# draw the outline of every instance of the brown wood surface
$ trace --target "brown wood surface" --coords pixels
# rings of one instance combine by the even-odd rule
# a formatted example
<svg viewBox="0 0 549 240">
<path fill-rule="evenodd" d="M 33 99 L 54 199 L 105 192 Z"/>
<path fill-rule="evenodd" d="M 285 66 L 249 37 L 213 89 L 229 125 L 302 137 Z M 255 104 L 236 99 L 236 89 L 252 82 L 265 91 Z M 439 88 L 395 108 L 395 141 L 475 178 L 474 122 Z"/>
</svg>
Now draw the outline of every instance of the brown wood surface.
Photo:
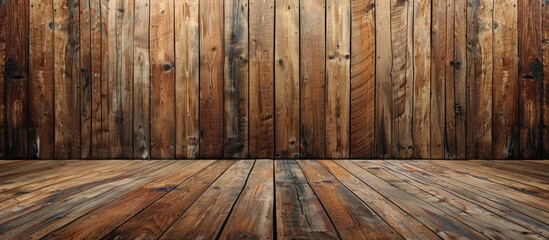
<svg viewBox="0 0 549 240">
<path fill-rule="evenodd" d="M 249 113 L 248 109 L 249 105 L 249 58 L 249 38 L 249 27 L 248 22 L 249 4 L 249 0 L 229 0 L 224 3 L 224 18 L 225 25 L 224 34 L 225 47 L 224 90 L 224 152 L 223 156 L 226 158 L 246 158 L 248 155 Z"/>
<path fill-rule="evenodd" d="M 350 158 L 451 159 L 547 159 L 549 150 L 549 74 L 547 0 L 459 0 L 382 0 L 282 0 L 278 1 L 246 0 L 207 1 L 203 0 L 164 1 L 136 0 L 13 0 L 0 3 L 0 159 L 69 159 L 228 158 Z"/>
<path fill-rule="evenodd" d="M 175 66 L 176 116 L 176 158 L 194 158 L 198 157 L 199 151 L 199 59 L 198 57 L 200 48 L 199 43 L 199 0 L 188 0 L 184 1 L 174 1 L 175 5 Z"/>
<path fill-rule="evenodd" d="M 52 28 L 54 17 L 51 1 L 32 0 L 30 9 L 29 32 L 29 95 L 33 96 L 29 102 L 29 154 L 34 158 L 40 158 L 53 159 L 55 156 L 55 130 L 54 81 L 54 50 L 54 29 Z"/>
<path fill-rule="evenodd" d="M 549 213 L 545 207 L 547 198 L 549 173 L 545 162 L 527 161 L 454 161 L 432 160 L 428 161 L 360 160 L 260 160 L 138 161 L 105 160 L 97 161 L 0 161 L 0 166 L 5 170 L 0 177 L 0 238 L 5 239 L 160 239 L 204 238 L 209 239 L 274 239 L 316 238 L 323 239 L 402 239 L 546 239 L 549 235 Z"/>
<path fill-rule="evenodd" d="M 300 136 L 299 132 L 300 116 L 300 44 L 300 7 L 299 0 L 283 0 L 276 3 L 275 29 L 275 123 L 275 158 L 295 158 L 299 157 L 300 147 Z"/>
<path fill-rule="evenodd" d="M 200 58 L 200 95 L 199 100 L 200 120 L 200 133 L 199 158 L 210 158 L 221 157 L 223 154 L 223 137 L 224 125 L 223 112 L 224 66 L 223 62 L 225 50 L 224 52 L 223 2 L 219 1 L 199 0 L 199 18 Z"/>
</svg>

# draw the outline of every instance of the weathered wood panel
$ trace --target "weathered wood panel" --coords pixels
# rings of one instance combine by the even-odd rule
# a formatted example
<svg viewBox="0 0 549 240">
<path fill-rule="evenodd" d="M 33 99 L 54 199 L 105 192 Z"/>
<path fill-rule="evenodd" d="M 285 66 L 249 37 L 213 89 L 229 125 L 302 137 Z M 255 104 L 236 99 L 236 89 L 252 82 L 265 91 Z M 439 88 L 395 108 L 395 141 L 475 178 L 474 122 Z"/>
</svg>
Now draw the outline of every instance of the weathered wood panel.
<svg viewBox="0 0 549 240">
<path fill-rule="evenodd" d="M 31 0 L 29 14 L 30 18 L 29 29 L 29 95 L 34 97 L 29 98 L 29 147 L 28 152 L 32 158 L 38 158 L 53 159 L 55 156 L 55 125 L 54 87 L 54 54 L 53 50 L 54 48 L 53 9 L 51 6 L 51 1 L 45 0 Z"/>
<path fill-rule="evenodd" d="M 225 2 L 225 20 L 224 18 L 225 26 L 225 57 L 224 80 L 224 158 L 243 158 L 247 157 L 248 149 L 248 122 L 249 114 L 248 110 L 249 102 L 249 94 L 248 90 L 249 82 L 248 71 L 249 67 L 248 52 L 249 48 L 248 39 L 248 20 L 249 4 L 248 0 L 229 0 Z"/>
<path fill-rule="evenodd" d="M 8 158 L 25 158 L 29 156 L 28 149 L 28 102 L 29 98 L 28 93 L 29 75 L 28 77 L 29 38 L 29 4 L 28 0 L 13 0 L 11 1 L 5 1 L 6 21 L 5 19 L 5 34 L 6 56 L 4 68 L 6 112 L 6 130 L 5 134 L 6 140 L 6 152 L 5 156 Z"/>
<path fill-rule="evenodd" d="M 200 112 L 200 136 L 199 157 L 204 158 L 214 158 L 223 156 L 223 138 L 224 124 L 223 115 L 224 63 L 223 65 L 224 54 L 223 3 L 222 1 L 217 1 L 201 0 L 199 3 L 200 14 L 199 12 L 200 46 L 200 102 L 199 106 Z"/>
<path fill-rule="evenodd" d="M 141 18 L 137 17 L 133 20 L 135 25 L 134 32 L 134 41 L 133 90 L 133 154 L 134 158 L 141 158 L 145 159 L 150 158 L 151 154 L 150 137 L 150 99 L 151 93 L 150 89 L 151 85 L 150 72 L 150 53 L 149 49 L 150 45 L 149 39 L 150 31 L 149 26 L 150 22 L 150 18 Z M 150 0 L 136 0 L 134 12 L 136 16 L 148 16 L 150 12 Z"/>
<path fill-rule="evenodd" d="M 352 10 L 351 33 L 351 100 L 350 127 L 350 157 L 355 158 L 369 158 L 373 156 L 374 149 L 375 95 L 375 59 L 376 55 L 375 48 L 375 7 L 374 0 L 351 0 L 351 6 Z"/>
<path fill-rule="evenodd" d="M 0 0 L 0 158 L 176 158 L 180 159 L 205 158 L 431 158 L 435 159 L 494 158 L 547 158 L 549 149 L 549 41 L 548 4 L 546 0 L 459 0 L 382 0 L 282 0 L 278 1 L 246 0 L 205 1 L 195 0 L 172 1 L 128 0 Z"/>
<path fill-rule="evenodd" d="M 176 115 L 176 158 L 194 158 L 198 157 L 199 149 L 199 93 L 199 24 L 198 13 L 199 4 L 198 0 L 188 0 L 184 1 L 175 1 L 175 66 Z"/>
<path fill-rule="evenodd" d="M 161 0 L 157 1 L 151 1 L 150 12 L 150 36 L 151 76 L 151 157 L 156 158 L 171 158 L 175 157 L 175 92 L 175 74 L 174 69 L 175 65 L 174 50 L 174 2 L 167 0 Z"/>
<path fill-rule="evenodd" d="M 295 158 L 299 157 L 300 145 L 299 127 L 300 121 L 300 92 L 299 88 L 300 70 L 300 16 L 299 0 L 283 0 L 277 2 L 276 6 L 275 47 L 275 141 L 275 158 Z"/>
<path fill-rule="evenodd" d="M 494 51 L 493 56 L 494 60 L 493 79 L 494 92 L 493 99 L 494 103 L 493 108 L 493 157 L 500 159 L 516 158 L 519 156 L 518 113 L 518 59 L 518 49 L 517 22 L 517 0 L 494 1 L 494 27 L 493 31 L 494 39 Z"/>
<path fill-rule="evenodd" d="M 493 0 L 474 0 L 469 3 L 467 16 L 468 22 L 467 29 L 468 42 L 469 42 L 467 58 L 468 78 L 468 97 L 467 134 L 467 157 L 472 159 L 481 158 L 492 158 L 492 98 L 493 90 L 492 86 L 493 64 Z"/>
<path fill-rule="evenodd" d="M 321 0 L 301 0 L 300 3 L 300 100 L 300 156 L 304 158 L 321 158 L 325 157 L 325 92 L 326 70 L 325 61 L 325 37 L 326 16 L 325 1 Z"/>
</svg>

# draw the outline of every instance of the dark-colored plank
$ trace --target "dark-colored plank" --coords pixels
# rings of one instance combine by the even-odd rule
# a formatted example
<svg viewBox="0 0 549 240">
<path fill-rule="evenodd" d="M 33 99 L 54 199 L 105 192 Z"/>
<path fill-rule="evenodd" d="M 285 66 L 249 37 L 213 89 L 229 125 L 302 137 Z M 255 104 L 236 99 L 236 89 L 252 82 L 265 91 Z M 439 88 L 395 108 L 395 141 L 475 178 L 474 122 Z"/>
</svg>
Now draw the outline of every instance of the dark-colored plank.
<svg viewBox="0 0 549 240">
<path fill-rule="evenodd" d="M 400 235 L 379 217 L 370 207 L 366 205 L 350 191 L 344 186 L 328 171 L 321 165 L 315 161 L 311 160 L 300 160 L 298 163 L 312 188 L 325 208 L 340 236 L 344 239 L 373 239 L 377 238 L 402 239 Z"/>
<path fill-rule="evenodd" d="M 90 71 L 91 77 L 91 158 L 103 158 L 107 156 L 103 142 L 102 119 L 102 106 L 101 101 L 102 99 L 101 94 L 103 82 L 102 75 L 103 74 L 102 69 L 104 60 L 103 55 L 104 51 L 102 50 L 103 44 L 103 34 L 106 30 L 102 24 L 106 18 L 103 14 L 101 6 L 101 0 L 90 0 L 90 18 L 91 58 L 91 67 Z"/>
<path fill-rule="evenodd" d="M 6 93 L 5 71 L 6 55 L 6 6 L 5 1 L 1 1 L 0 4 L 0 159 L 4 159 L 6 156 L 6 139 L 7 141 L 6 134 L 6 97 L 5 99 Z"/>
<path fill-rule="evenodd" d="M 464 20 L 467 16 L 467 1 L 454 1 L 455 5 L 455 19 L 453 23 L 448 23 L 454 25 L 454 34 L 453 32 L 455 55 L 450 63 L 454 70 L 454 82 L 455 86 L 454 91 L 455 96 L 453 105 L 452 105 L 446 109 L 447 113 L 451 113 L 455 118 L 455 143 L 456 145 L 454 153 L 448 152 L 451 158 L 462 159 L 466 158 L 467 145 L 467 130 L 466 126 L 468 109 L 467 108 L 467 66 L 467 28 L 468 20 Z"/>
<path fill-rule="evenodd" d="M 5 73 L 5 89 L 6 111 L 6 130 L 5 134 L 6 142 L 6 152 L 5 156 L 9 159 L 18 158 L 26 158 L 28 155 L 28 134 L 28 83 L 29 85 L 28 69 L 29 43 L 28 45 L 29 29 L 29 0 L 12 0 L 10 1 L 5 1 L 5 10 L 6 14 L 5 27 L 5 44 L 6 48 Z"/>
<path fill-rule="evenodd" d="M 543 152 L 542 159 L 549 159 L 549 94 L 549 17 L 542 17 L 542 32 L 543 30 L 542 48 L 543 60 L 542 58 L 543 68 L 543 82 L 542 99 L 543 117 L 542 130 Z M 542 1 L 542 16 L 549 16 L 549 1 Z"/>
<path fill-rule="evenodd" d="M 29 99 L 29 146 L 28 153 L 30 158 L 36 158 L 53 159 L 55 155 L 55 137 L 54 87 L 54 64 L 54 53 L 53 49 L 54 45 L 53 37 L 54 33 L 53 24 L 53 10 L 51 1 L 37 0 L 31 0 L 29 12 L 30 19 L 29 26 L 29 84 L 29 95 L 34 97 Z"/>
<path fill-rule="evenodd" d="M 351 33 L 351 96 L 350 131 L 350 157 L 355 158 L 366 158 L 373 157 L 374 145 L 375 95 L 375 12 L 375 7 L 374 0 L 351 0 L 351 6 L 352 10 Z"/>
<path fill-rule="evenodd" d="M 200 54 L 200 134 L 199 158 L 218 158 L 223 156 L 223 128 L 224 124 L 223 111 L 223 96 L 224 66 L 223 62 L 224 56 L 224 45 L 223 12 L 224 10 L 222 1 L 199 0 L 199 4 Z"/>
<path fill-rule="evenodd" d="M 300 80 L 300 156 L 304 158 L 325 158 L 325 151 L 325 86 L 326 76 L 325 72 L 326 68 L 325 63 L 325 34 L 326 12 L 324 0 L 300 0 L 300 69 L 301 73 Z"/>
<path fill-rule="evenodd" d="M 80 88 L 79 94 L 80 102 L 80 127 L 81 141 L 80 158 L 85 159 L 91 158 L 92 148 L 91 150 L 92 124 L 92 80 L 91 65 L 92 61 L 91 32 L 91 23 L 92 19 L 91 12 L 91 1 L 85 0 L 79 0 L 80 4 L 79 20 L 80 36 L 80 68 L 79 72 Z"/>
<path fill-rule="evenodd" d="M 276 225 L 277 239 L 310 239 L 314 238 L 335 239 L 339 238 L 336 230 L 320 202 L 305 178 L 297 162 L 293 160 L 282 160 L 275 162 L 276 210 Z"/>
<path fill-rule="evenodd" d="M 54 46 L 53 50 L 54 54 L 54 74 L 55 82 L 54 86 L 55 120 L 55 157 L 59 159 L 80 158 L 80 100 L 79 96 L 80 92 L 80 54 L 79 39 L 80 35 L 79 22 L 79 3 L 75 0 L 53 1 L 54 23 Z"/>
<path fill-rule="evenodd" d="M 249 93 L 248 91 L 249 83 L 248 36 L 248 0 L 229 0 L 225 2 L 225 23 L 224 36 L 225 42 L 224 89 L 224 152 L 223 156 L 226 158 L 246 158 L 248 155 L 248 141 Z"/>
</svg>

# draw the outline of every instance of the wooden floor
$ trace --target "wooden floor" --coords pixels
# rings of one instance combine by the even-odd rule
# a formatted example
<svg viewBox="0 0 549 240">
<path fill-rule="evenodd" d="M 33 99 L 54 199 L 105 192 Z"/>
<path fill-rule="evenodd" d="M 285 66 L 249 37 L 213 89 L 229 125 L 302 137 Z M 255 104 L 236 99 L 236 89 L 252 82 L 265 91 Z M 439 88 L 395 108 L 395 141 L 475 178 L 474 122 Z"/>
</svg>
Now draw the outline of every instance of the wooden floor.
<svg viewBox="0 0 549 240">
<path fill-rule="evenodd" d="M 414 161 L 312 160 L 286 161 L 259 160 L 185 161 L 15 161 L 0 161 L 0 239 L 202 239 L 440 239 L 468 238 L 473 239 L 549 239 L 549 161 Z"/>
</svg>

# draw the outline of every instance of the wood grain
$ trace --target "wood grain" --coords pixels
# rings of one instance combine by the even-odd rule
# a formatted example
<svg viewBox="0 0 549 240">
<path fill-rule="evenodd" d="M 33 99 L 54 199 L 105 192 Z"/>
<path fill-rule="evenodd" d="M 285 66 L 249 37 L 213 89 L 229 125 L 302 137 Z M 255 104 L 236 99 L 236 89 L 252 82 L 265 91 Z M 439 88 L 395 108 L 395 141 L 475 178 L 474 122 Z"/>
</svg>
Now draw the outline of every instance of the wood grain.
<svg viewBox="0 0 549 240">
<path fill-rule="evenodd" d="M 516 158 L 519 154 L 518 115 L 518 60 L 518 38 L 516 29 L 517 25 L 517 1 L 515 0 L 494 2 L 494 23 L 496 26 L 493 31 L 494 37 L 494 51 L 493 56 L 494 60 L 493 79 L 494 90 L 493 101 L 498 104 L 493 104 L 493 157 L 500 159 Z"/>
<path fill-rule="evenodd" d="M 90 159 L 92 151 L 91 147 L 92 143 L 92 76 L 91 72 L 92 56 L 91 23 L 92 19 L 91 12 L 91 1 L 83 0 L 79 1 L 80 10 L 79 14 L 80 42 L 79 44 L 80 48 L 80 68 L 79 72 L 80 88 L 79 94 L 80 102 L 80 125 L 81 141 L 80 158 L 85 159 Z"/>
<path fill-rule="evenodd" d="M 175 127 L 175 80 L 174 35 L 174 2 L 167 0 L 162 0 L 158 1 L 151 1 L 150 12 L 151 16 L 150 23 L 150 43 L 151 73 L 151 157 L 156 158 L 171 158 L 175 157 L 175 134 L 173 130 Z"/>
<path fill-rule="evenodd" d="M 199 0 L 187 0 L 185 1 L 174 1 L 175 7 L 175 66 L 176 116 L 176 124 L 175 128 L 176 134 L 176 158 L 194 158 L 198 157 L 199 151 L 199 97 L 200 92 L 199 87 L 199 53 L 200 49 L 199 40 Z"/>
<path fill-rule="evenodd" d="M 300 136 L 299 132 L 300 118 L 300 31 L 300 7 L 299 0 L 283 0 L 276 3 L 275 29 L 275 114 L 275 158 L 298 158 L 300 150 Z"/>
<path fill-rule="evenodd" d="M 249 115 L 250 113 L 249 132 L 250 132 L 249 153 L 249 158 L 272 158 L 274 154 L 274 76 L 274 27 L 275 17 L 274 4 L 272 1 L 256 0 L 250 0 L 250 12 L 249 35 L 250 42 L 249 51 L 250 64 L 249 66 L 250 96 Z"/>
<path fill-rule="evenodd" d="M 542 47 L 543 60 L 542 58 L 543 68 L 543 99 L 542 97 L 543 109 L 542 137 L 543 141 L 543 154 L 542 158 L 548 159 L 549 157 L 549 138 L 549 19 L 546 17 L 542 19 L 542 28 L 543 32 Z M 549 16 L 549 1 L 545 0 L 546 1 L 542 1 L 542 16 Z"/>
<path fill-rule="evenodd" d="M 149 49 L 150 45 L 149 39 L 150 33 L 149 25 L 150 23 L 150 18 L 134 18 L 134 33 L 133 88 L 133 157 L 146 159 L 151 157 L 151 137 L 150 133 L 151 125 L 150 120 L 151 108 L 150 104 L 151 94 L 151 81 L 150 74 L 151 70 L 150 53 Z M 135 8 L 134 12 L 136 16 L 146 16 L 150 14 L 150 0 L 135 0 Z"/>
<path fill-rule="evenodd" d="M 375 44 L 376 39 L 375 31 L 375 5 L 373 0 L 352 0 L 351 5 L 352 11 L 351 15 L 352 19 L 351 24 L 351 107 L 350 120 L 350 157 L 355 158 L 368 158 L 373 157 L 374 147 L 375 95 L 375 57 L 376 59 Z"/>
<path fill-rule="evenodd" d="M 249 19 L 249 4 L 248 0 L 230 0 L 225 2 L 224 8 L 225 14 L 225 27 L 224 32 L 225 54 L 224 77 L 224 152 L 223 156 L 226 158 L 246 158 L 248 155 L 249 124 L 248 126 L 249 113 L 248 109 L 249 105 L 249 58 L 249 45 L 248 41 L 249 33 L 248 23 Z"/>
<path fill-rule="evenodd" d="M 325 33 L 326 17 L 325 1 L 317 0 L 300 0 L 300 69 L 301 73 L 300 80 L 300 156 L 303 158 L 324 158 L 326 154 L 325 139 L 325 92 L 326 70 L 325 61 L 326 57 L 325 40 L 326 38 Z"/>
<path fill-rule="evenodd" d="M 0 159 L 4 159 L 7 153 L 6 150 L 7 141 L 6 136 L 6 100 L 5 102 L 6 90 L 5 66 L 6 60 L 6 5 L 4 1 L 0 3 Z"/>
<path fill-rule="evenodd" d="M 55 124 L 54 87 L 54 64 L 54 43 L 53 38 L 54 34 L 53 23 L 53 9 L 48 1 L 30 0 L 29 25 L 29 85 L 28 92 L 32 97 L 29 102 L 29 154 L 34 158 L 44 158 L 53 159 L 55 156 Z"/>
<path fill-rule="evenodd" d="M 430 120 L 430 150 L 431 158 L 440 159 L 445 158 L 445 135 L 446 131 L 445 122 L 445 104 L 446 94 L 445 90 L 447 57 L 447 41 L 448 41 L 446 20 L 447 22 L 447 4 L 448 0 L 432 0 L 431 33 L 431 86 L 430 109 L 431 113 Z"/>
<path fill-rule="evenodd" d="M 200 135 L 199 158 L 214 158 L 223 156 L 223 134 L 224 130 L 223 107 L 223 97 L 224 63 L 223 65 L 224 53 L 223 2 L 217 1 L 201 0 L 199 3 L 200 14 L 199 12 L 200 46 L 200 99 L 199 103 L 200 115 Z"/>
</svg>

